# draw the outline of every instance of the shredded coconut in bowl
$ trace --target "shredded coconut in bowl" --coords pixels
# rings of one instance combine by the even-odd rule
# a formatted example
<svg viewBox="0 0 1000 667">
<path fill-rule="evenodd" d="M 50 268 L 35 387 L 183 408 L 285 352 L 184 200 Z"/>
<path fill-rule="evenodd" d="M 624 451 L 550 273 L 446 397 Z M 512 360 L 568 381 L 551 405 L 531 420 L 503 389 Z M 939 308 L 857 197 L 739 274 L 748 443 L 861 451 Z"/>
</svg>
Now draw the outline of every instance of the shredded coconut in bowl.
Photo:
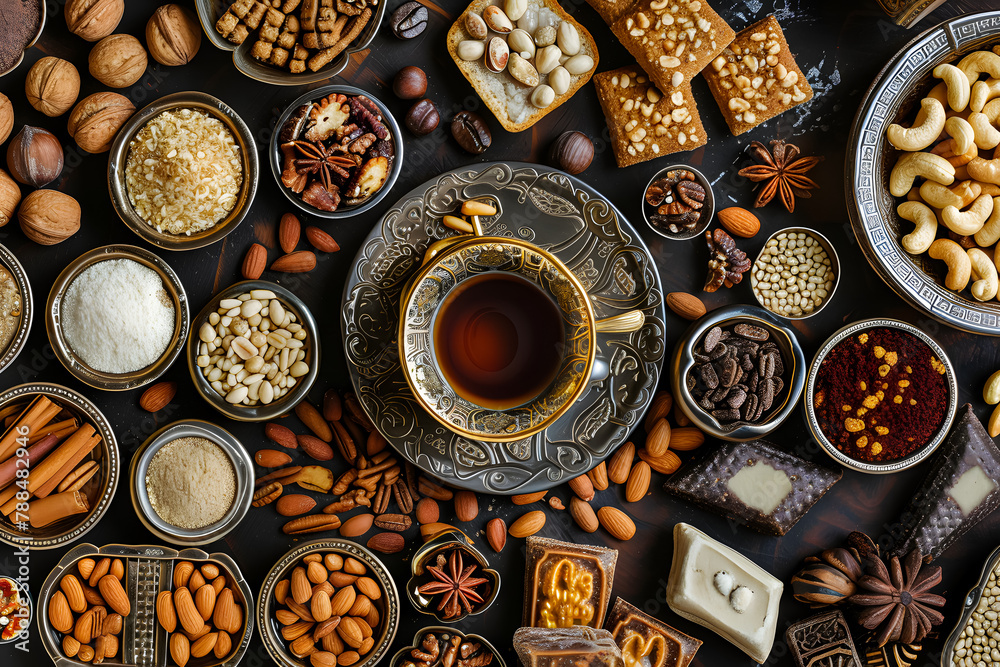
<svg viewBox="0 0 1000 667">
<path fill-rule="evenodd" d="M 126 184 L 129 199 L 138 214 L 157 231 L 188 235 L 210 229 L 231 212 L 236 205 L 243 182 L 243 168 L 239 145 L 229 128 L 220 120 L 204 112 L 187 108 L 163 111 L 146 123 L 131 141 L 125 169 Z"/>
</svg>

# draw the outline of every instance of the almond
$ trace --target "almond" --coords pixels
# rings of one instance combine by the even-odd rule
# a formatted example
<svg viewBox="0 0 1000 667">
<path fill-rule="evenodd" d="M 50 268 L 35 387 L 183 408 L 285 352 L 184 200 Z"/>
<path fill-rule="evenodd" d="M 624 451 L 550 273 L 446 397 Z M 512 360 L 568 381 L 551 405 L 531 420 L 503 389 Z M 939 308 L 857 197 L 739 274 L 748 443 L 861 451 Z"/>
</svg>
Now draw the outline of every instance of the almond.
<svg viewBox="0 0 1000 667">
<path fill-rule="evenodd" d="M 331 601 L 332 616 L 345 616 L 353 605 L 356 599 L 356 591 L 351 584 L 340 589 L 333 597 Z"/>
<path fill-rule="evenodd" d="M 599 526 L 598 518 L 590 504 L 576 497 L 570 497 L 569 511 L 574 520 L 580 528 L 586 532 L 591 533 L 595 532 Z"/>
<path fill-rule="evenodd" d="M 60 582 L 60 587 L 66 597 L 70 609 L 77 613 L 81 613 L 87 610 L 87 602 L 80 582 L 73 574 L 66 574 Z"/>
<path fill-rule="evenodd" d="M 594 468 L 590 470 L 587 474 L 590 478 L 593 486 L 596 490 L 606 490 L 609 486 L 609 482 L 606 463 L 603 461 Z"/>
<path fill-rule="evenodd" d="M 316 264 L 316 257 L 314 253 L 310 251 L 296 251 L 289 254 L 284 255 L 273 262 L 270 268 L 273 271 L 291 273 L 301 273 L 308 272 L 315 268 Z"/>
<path fill-rule="evenodd" d="M 690 451 L 698 448 L 705 442 L 705 434 L 695 427 L 673 428 L 670 439 L 670 449 L 678 451 Z"/>
<path fill-rule="evenodd" d="M 317 585 L 324 585 L 329 586 L 327 580 L 329 573 L 325 568 L 321 561 L 309 561 L 306 566 L 307 577 L 312 584 Z M 314 587 L 313 592 L 317 589 Z M 320 554 L 313 554 L 318 556 Z M 331 593 L 334 591 L 327 591 Z"/>
<path fill-rule="evenodd" d="M 214 648 L 213 653 L 216 659 L 221 660 L 227 657 L 231 651 L 232 645 L 232 640 L 228 633 L 224 631 L 219 631 L 217 634 L 218 638 Z"/>
<path fill-rule="evenodd" d="M 291 213 L 285 213 L 281 218 L 279 225 L 278 239 L 279 245 L 285 253 L 292 253 L 298 244 L 301 232 L 301 225 L 297 217 Z"/>
<path fill-rule="evenodd" d="M 547 493 L 547 491 L 524 494 L 520 494 L 512 496 L 512 502 L 516 505 L 524 505 L 536 502 L 542 499 Z"/>
<path fill-rule="evenodd" d="M 477 496 L 471 491 L 464 490 L 455 492 L 454 501 L 455 513 L 459 521 L 466 522 L 472 521 L 478 516 L 479 510 Z"/>
<path fill-rule="evenodd" d="M 600 508 L 597 512 L 597 516 L 600 523 L 612 536 L 619 540 L 626 541 L 630 539 L 634 536 L 636 529 L 634 522 L 621 510 L 610 506 Z"/>
<path fill-rule="evenodd" d="M 760 229 L 760 222 L 756 216 L 748 210 L 738 207 L 730 207 L 721 210 L 716 213 L 718 219 L 723 228 L 734 236 L 746 238 L 750 238 L 756 235 Z"/>
<path fill-rule="evenodd" d="M 94 614 L 88 611 L 77 618 L 75 624 L 72 625 L 74 638 L 82 644 L 89 644 L 92 638 L 94 619 Z M 62 595 L 60 590 L 53 597 Z M 70 618 L 72 621 L 72 616 L 70 613 Z M 68 606 L 65 608 L 68 610 Z M 64 621 L 64 619 L 58 619 Z"/>
<path fill-rule="evenodd" d="M 620 447 L 611 457 L 608 462 L 608 477 L 610 481 L 616 484 L 624 484 L 627 480 L 631 468 L 635 453 L 635 446 L 630 440 Z"/>
<path fill-rule="evenodd" d="M 365 638 L 360 627 L 354 618 L 349 616 L 341 618 L 341 623 L 337 626 L 336 632 L 347 645 L 353 648 L 360 647 Z"/>
<path fill-rule="evenodd" d="M 517 538 L 525 538 L 538 532 L 545 525 L 546 517 L 544 511 L 536 510 L 527 513 L 518 518 L 509 528 L 508 531 L 511 536 Z"/>
<path fill-rule="evenodd" d="M 258 243 L 253 243 L 245 255 L 242 265 L 241 270 L 244 279 L 249 280 L 256 280 L 261 277 L 267 265 L 267 251 L 265 247 Z"/>
<path fill-rule="evenodd" d="M 103 558 L 97 562 L 90 575 L 88 583 L 92 588 L 97 588 L 101 578 L 102 578 L 110 572 L 111 558 Z"/>
<path fill-rule="evenodd" d="M 644 426 L 646 432 L 649 433 L 652 427 L 660 418 L 664 418 L 669 416 L 673 403 L 673 395 L 666 391 L 662 391 L 657 393 L 652 402 L 645 419 Z"/>
<path fill-rule="evenodd" d="M 169 645 L 170 647 L 170 654 L 173 660 L 178 667 L 185 667 L 190 657 L 190 643 L 187 637 L 181 633 L 174 633 L 170 635 Z"/>
<path fill-rule="evenodd" d="M 129 599 L 121 583 L 114 575 L 108 574 L 101 578 L 98 585 L 99 590 L 103 598 L 112 609 L 123 616 L 128 616 L 131 610 Z"/>
<path fill-rule="evenodd" d="M 355 585 L 358 591 L 370 600 L 376 600 L 381 598 L 382 592 L 377 582 L 373 578 L 365 576 L 356 580 Z"/>
<path fill-rule="evenodd" d="M 681 461 L 677 455 L 672 451 L 666 451 L 662 456 L 658 457 L 653 456 L 644 448 L 638 452 L 640 459 L 648 463 L 652 469 L 662 474 L 671 474 L 677 470 L 681 465 Z"/>
<path fill-rule="evenodd" d="M 440 512 L 438 502 L 432 498 L 422 498 L 417 504 L 415 510 L 418 523 L 422 524 L 437 523 L 440 517 Z"/>
<path fill-rule="evenodd" d="M 298 444 L 304 453 L 315 460 L 322 461 L 332 460 L 334 453 L 330 445 L 315 436 L 304 434 L 296 436 Z"/>
<path fill-rule="evenodd" d="M 314 667 L 336 667 L 338 664 L 338 656 L 332 652 L 324 651 L 320 651 L 309 656 L 310 664 Z"/>
<path fill-rule="evenodd" d="M 310 609 L 311 614 L 317 622 L 323 622 L 331 618 L 332 614 L 331 601 L 329 594 L 323 590 L 317 590 L 313 595 L 311 600 Z"/>
<path fill-rule="evenodd" d="M 275 503 L 275 510 L 282 516 L 289 517 L 296 516 L 307 513 L 315 507 L 316 503 L 315 499 L 303 494 L 290 494 L 280 497 Z"/>
<path fill-rule="evenodd" d="M 199 570 L 194 570 L 188 580 L 186 587 L 191 591 L 196 591 L 207 582 Z"/>
<path fill-rule="evenodd" d="M 405 546 L 405 539 L 401 534 L 394 532 L 383 532 L 376 534 L 369 539 L 367 543 L 368 548 L 384 554 L 393 554 L 402 551 Z"/>
<path fill-rule="evenodd" d="M 121 559 L 117 558 L 112 560 L 109 570 L 109 574 L 113 575 L 115 577 L 120 581 L 124 578 L 124 565 Z"/>
<path fill-rule="evenodd" d="M 77 569 L 82 579 L 88 581 L 97 563 L 92 558 L 83 558 L 77 564 Z"/>
<path fill-rule="evenodd" d="M 288 449 L 296 449 L 298 446 L 297 438 L 293 431 L 285 426 L 272 422 L 265 425 L 264 430 L 265 437 L 278 445 Z"/>
<path fill-rule="evenodd" d="M 74 618 L 66 597 L 62 591 L 57 591 L 50 599 L 48 609 L 48 619 L 53 628 L 59 632 L 63 633 L 67 633 L 74 628 Z"/>
<path fill-rule="evenodd" d="M 310 226 L 306 228 L 305 232 L 308 242 L 321 252 L 330 253 L 337 252 L 340 248 L 338 243 L 329 234 L 315 226 Z"/>
<path fill-rule="evenodd" d="M 175 565 L 173 576 L 173 587 L 178 588 L 187 586 L 188 581 L 194 570 L 193 564 L 187 561 L 181 561 Z"/>
<path fill-rule="evenodd" d="M 155 384 L 146 389 L 141 396 L 139 401 L 140 407 L 148 412 L 153 413 L 158 412 L 167 406 L 176 394 L 177 386 L 175 382 L 169 381 L 163 381 Z"/>
<path fill-rule="evenodd" d="M 198 611 L 190 592 L 187 587 L 182 587 L 175 590 L 173 596 L 173 601 L 178 620 L 186 633 L 193 635 L 198 635 L 203 630 L 205 625 L 204 620 Z"/>
<path fill-rule="evenodd" d="M 671 428 L 666 418 L 662 418 L 654 423 L 652 430 L 648 434 L 646 442 L 646 448 L 652 456 L 660 457 L 669 449 L 671 438 Z"/>
<path fill-rule="evenodd" d="M 681 292 L 673 292 L 666 295 L 666 304 L 677 315 L 684 319 L 693 321 L 698 319 L 706 314 L 707 309 L 703 302 L 696 296 L 689 293 Z"/>
<path fill-rule="evenodd" d="M 318 438 L 324 442 L 329 443 L 333 440 L 333 431 L 318 409 L 309 402 L 304 400 L 295 406 L 294 410 L 296 415 L 303 424 Z"/>
<path fill-rule="evenodd" d="M 172 595 L 170 591 L 163 591 L 158 594 L 156 602 L 156 617 L 160 625 L 169 633 L 173 633 L 177 625 L 177 619 L 172 599 Z"/>
<path fill-rule="evenodd" d="M 649 464 L 644 461 L 640 460 L 633 467 L 626 484 L 625 497 L 628 502 L 636 502 L 644 497 L 649 487 L 651 474 Z"/>
<path fill-rule="evenodd" d="M 498 553 L 502 552 L 506 542 L 506 524 L 502 518 L 497 517 L 492 519 L 487 523 L 486 530 L 486 538 L 491 547 Z"/>
<path fill-rule="evenodd" d="M 367 512 L 348 518 L 342 525 L 339 532 L 342 537 L 353 538 L 363 535 L 371 529 L 375 518 L 373 514 Z"/>
<path fill-rule="evenodd" d="M 218 595 L 213 616 L 213 624 L 216 629 L 223 630 L 234 634 L 240 629 L 241 621 L 238 607 L 235 602 L 233 594 L 231 589 L 226 588 Z"/>
<path fill-rule="evenodd" d="M 594 498 L 595 492 L 592 482 L 588 476 L 584 474 L 569 480 L 568 484 L 574 493 L 583 500 L 588 502 Z"/>
<path fill-rule="evenodd" d="M 298 566 L 294 568 L 291 577 L 291 587 L 290 591 L 296 603 L 303 604 L 310 600 L 312 593 L 312 586 L 307 576 L 305 567 Z"/>
<path fill-rule="evenodd" d="M 202 636 L 193 643 L 190 647 L 190 651 L 191 657 L 198 658 L 206 656 L 213 651 L 218 638 L 216 633 L 211 632 Z"/>
<path fill-rule="evenodd" d="M 65 634 L 62 640 L 62 646 L 64 654 L 69 658 L 75 658 L 80 649 L 81 645 L 72 635 Z"/>
<path fill-rule="evenodd" d="M 198 588 L 194 596 L 196 607 L 204 621 L 209 621 L 212 617 L 217 598 L 214 586 L 207 584 Z"/>
<path fill-rule="evenodd" d="M 291 457 L 286 453 L 271 449 L 263 449 L 257 451 L 254 458 L 256 463 L 260 466 L 266 468 L 277 468 L 282 467 L 292 462 Z"/>
</svg>

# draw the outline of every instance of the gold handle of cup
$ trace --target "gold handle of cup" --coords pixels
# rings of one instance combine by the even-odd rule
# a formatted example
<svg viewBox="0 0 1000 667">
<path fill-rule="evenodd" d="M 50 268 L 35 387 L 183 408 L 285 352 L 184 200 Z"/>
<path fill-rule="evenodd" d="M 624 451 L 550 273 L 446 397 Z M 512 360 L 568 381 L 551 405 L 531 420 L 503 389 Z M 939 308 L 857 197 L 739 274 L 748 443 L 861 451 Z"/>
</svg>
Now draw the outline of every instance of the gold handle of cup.
<svg viewBox="0 0 1000 667">
<path fill-rule="evenodd" d="M 595 321 L 595 330 L 600 333 L 628 333 L 640 330 L 643 326 L 645 321 L 645 316 L 642 310 L 634 310 L 615 316 Z"/>
</svg>

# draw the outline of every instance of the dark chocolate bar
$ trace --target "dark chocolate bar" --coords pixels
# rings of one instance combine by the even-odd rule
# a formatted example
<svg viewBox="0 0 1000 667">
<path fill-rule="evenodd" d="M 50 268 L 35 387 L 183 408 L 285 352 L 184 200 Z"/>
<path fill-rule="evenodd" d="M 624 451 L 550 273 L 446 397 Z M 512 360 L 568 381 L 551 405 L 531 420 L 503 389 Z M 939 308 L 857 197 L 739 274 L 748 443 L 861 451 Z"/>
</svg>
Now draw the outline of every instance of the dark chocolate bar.
<svg viewBox="0 0 1000 667">
<path fill-rule="evenodd" d="M 931 469 L 901 517 L 903 538 L 891 552 L 901 557 L 918 546 L 923 554 L 936 558 L 1000 505 L 1000 450 L 989 436 L 969 404 L 959 410 L 959 417 L 948 438 L 936 455 Z"/>
<path fill-rule="evenodd" d="M 560 628 L 554 629 L 523 627 L 514 632 L 513 647 L 524 667 L 624 667 L 622 654 L 609 631 L 602 629 L 596 629 L 583 626 L 576 626 L 569 628 Z"/>
<path fill-rule="evenodd" d="M 780 536 L 786 534 L 840 478 L 842 474 L 791 455 L 762 440 L 743 443 L 725 443 L 699 460 L 686 466 L 673 475 L 663 486 L 667 492 L 718 514 L 737 517 L 759 532 Z"/>
<path fill-rule="evenodd" d="M 604 628 L 611 632 L 622 653 L 626 665 L 640 667 L 651 665 L 655 667 L 687 667 L 702 644 L 702 641 L 688 635 L 645 613 L 619 597 L 616 601 L 604 624 Z M 656 661 L 652 662 L 650 656 L 656 656 Z"/>
<path fill-rule="evenodd" d="M 841 611 L 835 610 L 811 617 L 791 625 L 786 632 L 786 639 L 789 645 L 791 654 L 799 667 L 817 667 L 835 664 L 839 667 L 861 667 L 861 662 L 857 652 L 846 621 Z"/>
<path fill-rule="evenodd" d="M 563 628 L 579 625 L 600 628 L 609 604 L 618 552 L 612 549 L 531 536 L 527 540 L 527 546 L 523 625 L 528 627 Z"/>
</svg>

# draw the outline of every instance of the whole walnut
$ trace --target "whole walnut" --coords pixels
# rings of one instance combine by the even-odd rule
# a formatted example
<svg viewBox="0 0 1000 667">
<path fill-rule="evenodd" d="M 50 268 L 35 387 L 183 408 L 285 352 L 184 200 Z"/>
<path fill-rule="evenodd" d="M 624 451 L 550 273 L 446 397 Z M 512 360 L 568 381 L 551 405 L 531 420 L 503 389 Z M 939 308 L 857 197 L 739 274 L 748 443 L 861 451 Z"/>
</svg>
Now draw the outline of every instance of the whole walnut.
<svg viewBox="0 0 1000 667">
<path fill-rule="evenodd" d="M 146 25 L 146 40 L 150 55 L 159 63 L 169 66 L 179 66 L 190 62 L 196 55 L 200 47 L 202 36 L 202 30 L 196 17 L 191 11 L 173 3 L 158 7 Z"/>
<path fill-rule="evenodd" d="M 61 115 L 70 109 L 77 100 L 81 83 L 78 71 L 72 63 L 57 57 L 47 56 L 37 61 L 28 72 L 25 87 L 26 96 L 32 107 L 48 116 L 53 117 Z"/>
<path fill-rule="evenodd" d="M 113 33 L 124 13 L 124 0 L 68 0 L 64 9 L 64 14 L 67 26 L 70 31 L 88 41 L 97 41 Z"/>
<path fill-rule="evenodd" d="M 89 55 L 89 71 L 95 79 L 112 88 L 125 88 L 135 83 L 142 77 L 147 65 L 147 54 L 139 40 L 131 35 L 123 34 L 115 34 L 104 38 L 94 46 Z"/>
<path fill-rule="evenodd" d="M 13 217 L 18 204 L 21 199 L 21 195 L 19 186 L 9 174 L 0 168 L 0 227 L 6 225 Z"/>
<path fill-rule="evenodd" d="M 117 93 L 109 92 L 99 92 L 86 97 L 76 105 L 69 117 L 67 131 L 74 139 L 80 148 L 89 153 L 101 153 L 109 150 L 116 135 L 120 129 L 135 111 L 134 105 L 125 97 Z"/>
<path fill-rule="evenodd" d="M 72 197 L 56 190 L 42 189 L 33 191 L 26 196 L 18 211 L 18 217 L 21 229 L 29 239 L 41 245 L 54 245 L 66 240 L 80 229 L 81 211 L 79 203 Z"/>
<path fill-rule="evenodd" d="M 4 94 L 0 92 L 0 144 L 4 143 L 10 135 L 13 127 L 14 119 L 14 112 L 11 100 Z"/>
</svg>

